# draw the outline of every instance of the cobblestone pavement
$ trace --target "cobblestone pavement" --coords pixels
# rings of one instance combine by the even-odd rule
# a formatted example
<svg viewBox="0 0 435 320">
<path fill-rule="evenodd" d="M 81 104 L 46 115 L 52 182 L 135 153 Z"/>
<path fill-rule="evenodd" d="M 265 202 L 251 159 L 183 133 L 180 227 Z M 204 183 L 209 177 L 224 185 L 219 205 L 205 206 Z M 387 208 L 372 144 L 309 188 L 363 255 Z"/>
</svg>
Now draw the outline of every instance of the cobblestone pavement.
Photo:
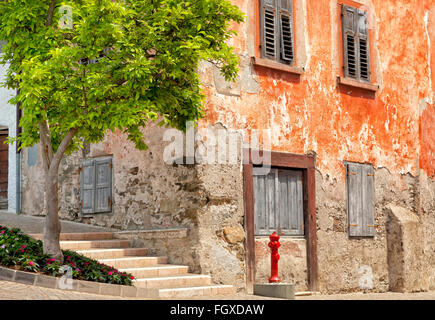
<svg viewBox="0 0 435 320">
<path fill-rule="evenodd" d="M 71 291 L 45 288 L 6 281 L 0 281 L 0 300 L 127 300 L 127 298 L 116 297 L 82 293 Z M 405 294 L 388 292 L 389 293 L 373 293 L 365 294 L 361 293 L 349 294 L 327 295 L 320 295 L 296 297 L 296 300 L 435 300 L 435 291 L 419 293 L 409 293 Z M 216 300 L 283 300 L 273 298 L 250 295 L 241 293 L 228 296 L 204 297 L 199 297 L 195 299 L 207 300 L 211 299 Z"/>
</svg>

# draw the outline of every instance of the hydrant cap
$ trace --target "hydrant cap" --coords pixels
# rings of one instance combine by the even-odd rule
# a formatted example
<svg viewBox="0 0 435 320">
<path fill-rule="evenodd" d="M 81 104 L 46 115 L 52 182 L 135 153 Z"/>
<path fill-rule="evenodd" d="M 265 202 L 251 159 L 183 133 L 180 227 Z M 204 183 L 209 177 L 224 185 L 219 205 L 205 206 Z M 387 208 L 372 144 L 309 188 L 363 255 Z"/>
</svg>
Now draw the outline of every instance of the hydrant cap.
<svg viewBox="0 0 435 320">
<path fill-rule="evenodd" d="M 277 241 L 281 238 L 280 237 L 276 232 L 273 232 L 270 236 L 270 240 L 273 241 Z"/>
</svg>

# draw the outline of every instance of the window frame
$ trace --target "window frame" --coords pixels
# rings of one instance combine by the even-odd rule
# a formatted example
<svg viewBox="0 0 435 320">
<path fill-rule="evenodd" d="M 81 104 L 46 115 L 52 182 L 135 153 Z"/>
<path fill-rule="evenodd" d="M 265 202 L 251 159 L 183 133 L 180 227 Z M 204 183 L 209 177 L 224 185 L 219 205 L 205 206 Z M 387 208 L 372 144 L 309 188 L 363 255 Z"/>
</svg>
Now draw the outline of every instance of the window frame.
<svg viewBox="0 0 435 320">
<path fill-rule="evenodd" d="M 369 25 L 375 21 L 370 22 L 373 9 L 365 7 L 365 5 L 359 2 L 352 0 L 337 0 L 337 17 L 336 24 L 338 51 L 336 63 L 337 77 L 337 87 L 343 86 L 345 87 L 357 88 L 370 93 L 370 96 L 376 93 L 380 88 L 378 83 L 379 77 L 377 69 L 378 59 L 375 53 L 376 40 L 375 30 Z M 345 66 L 344 39 L 342 9 L 343 5 L 355 8 L 359 10 L 367 13 L 369 21 L 367 36 L 368 44 L 367 52 L 369 60 L 369 81 L 364 81 L 346 76 Z"/>
<path fill-rule="evenodd" d="M 295 39 L 294 6 L 294 0 L 258 0 L 259 12 L 259 25 L 258 25 L 260 37 L 260 57 L 281 64 L 288 66 L 295 66 Z M 272 8 L 270 9 L 274 11 L 274 56 L 268 55 L 266 45 L 264 42 L 265 34 L 266 7 Z M 284 37 L 282 27 L 283 29 L 283 17 L 289 17 L 290 21 L 289 21 L 291 49 L 292 58 L 287 60 L 288 59 L 283 58 Z M 289 1 L 289 6 L 288 10 L 284 9 L 280 9 L 281 1 Z M 268 5 L 268 2 L 274 2 L 274 5 Z"/>
<path fill-rule="evenodd" d="M 261 0 L 254 0 L 251 4 L 252 17 L 254 21 L 249 29 L 255 36 L 255 45 L 251 53 L 251 62 L 254 67 L 266 68 L 277 71 L 288 73 L 299 78 L 304 72 L 304 67 L 299 66 L 298 51 L 298 29 L 296 29 L 296 22 L 298 13 L 296 9 L 298 4 L 300 0 L 292 0 L 292 19 L 293 41 L 293 64 L 289 64 L 281 63 L 275 60 L 263 57 L 261 51 L 261 24 L 260 26 L 261 15 L 260 11 L 261 5 Z"/>
</svg>

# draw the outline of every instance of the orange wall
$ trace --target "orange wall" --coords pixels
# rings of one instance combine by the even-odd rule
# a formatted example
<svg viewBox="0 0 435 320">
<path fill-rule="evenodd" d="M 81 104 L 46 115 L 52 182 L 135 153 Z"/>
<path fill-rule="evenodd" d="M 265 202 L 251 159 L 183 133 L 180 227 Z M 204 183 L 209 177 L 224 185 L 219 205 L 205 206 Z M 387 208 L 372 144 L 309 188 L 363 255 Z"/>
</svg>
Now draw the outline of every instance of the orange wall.
<svg viewBox="0 0 435 320">
<path fill-rule="evenodd" d="M 260 87 L 259 93 L 248 93 L 242 90 L 239 97 L 219 95 L 212 86 L 205 87 L 207 112 L 205 123 L 221 122 L 231 129 L 272 129 L 272 150 L 302 154 L 314 149 L 318 156 L 317 168 L 335 177 L 344 175 L 343 160 L 372 163 L 377 167 L 386 167 L 392 172 L 418 174 L 418 166 L 429 175 L 434 175 L 434 107 L 424 103 L 424 99 L 432 102 L 435 79 L 435 0 L 378 0 L 357 2 L 367 3 L 374 18 L 371 33 L 371 50 L 372 76 L 380 87 L 376 94 L 350 87 L 338 86 L 336 79 L 339 74 L 341 59 L 340 37 L 338 0 L 298 1 L 305 4 L 306 29 L 304 38 L 307 58 L 304 72 L 301 77 L 262 67 L 254 67 L 254 76 Z M 231 41 L 239 55 L 246 58 L 252 55 L 249 45 L 256 46 L 255 15 L 250 12 L 255 6 L 250 0 L 232 0 L 251 18 L 245 23 L 234 28 L 240 33 L 237 38 Z M 424 23 L 426 14 L 428 23 Z"/>
</svg>

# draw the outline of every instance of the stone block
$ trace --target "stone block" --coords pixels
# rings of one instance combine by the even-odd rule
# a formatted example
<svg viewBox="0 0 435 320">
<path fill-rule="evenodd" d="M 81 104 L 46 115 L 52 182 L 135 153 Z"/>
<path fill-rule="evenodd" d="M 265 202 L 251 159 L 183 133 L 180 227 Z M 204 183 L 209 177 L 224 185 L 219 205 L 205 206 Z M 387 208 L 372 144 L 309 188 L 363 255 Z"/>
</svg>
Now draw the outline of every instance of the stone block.
<svg viewBox="0 0 435 320">
<path fill-rule="evenodd" d="M 391 205 L 387 209 L 388 214 L 387 231 L 388 264 L 389 280 L 389 290 L 397 292 L 410 292 L 427 291 L 429 288 L 428 270 L 425 262 L 424 249 L 424 231 L 423 226 L 418 216 L 405 208 Z"/>
<path fill-rule="evenodd" d="M 51 276 L 41 275 L 37 275 L 35 285 L 38 286 L 55 289 L 57 285 L 57 282 L 58 278 Z"/>
<path fill-rule="evenodd" d="M 29 285 L 34 285 L 35 283 L 36 274 L 20 271 L 16 271 L 15 280 L 17 282 L 18 282 Z"/>
<path fill-rule="evenodd" d="M 100 292 L 100 286 L 101 284 L 97 282 L 85 281 L 79 280 L 81 281 L 76 281 L 78 282 L 78 286 L 77 290 L 81 292 L 83 292 L 95 294 L 99 294 Z"/>
<path fill-rule="evenodd" d="M 110 284 L 101 283 L 100 286 L 100 294 L 104 295 L 117 296 L 121 296 L 122 285 Z"/>
<path fill-rule="evenodd" d="M 0 267 L 0 280 L 13 281 L 15 280 L 16 270 L 14 270 L 6 268 Z"/>
<path fill-rule="evenodd" d="M 238 242 L 242 242 L 245 238 L 245 233 L 242 227 L 238 225 L 234 226 L 229 226 L 224 228 L 223 231 L 226 241 L 231 244 L 234 244 Z"/>
<path fill-rule="evenodd" d="M 286 299 L 294 299 L 295 295 L 295 293 L 294 284 L 288 283 L 268 283 L 266 284 L 254 284 L 254 295 L 257 295 L 271 297 Z"/>
</svg>

